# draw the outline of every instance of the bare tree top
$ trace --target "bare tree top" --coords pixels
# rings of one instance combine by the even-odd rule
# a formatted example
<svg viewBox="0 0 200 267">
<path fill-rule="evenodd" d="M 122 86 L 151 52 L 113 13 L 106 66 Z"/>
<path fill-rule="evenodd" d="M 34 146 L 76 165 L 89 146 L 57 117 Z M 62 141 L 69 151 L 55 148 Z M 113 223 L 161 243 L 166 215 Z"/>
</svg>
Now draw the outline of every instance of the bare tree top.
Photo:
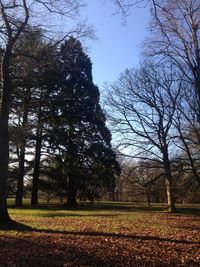
<svg viewBox="0 0 200 267">
<path fill-rule="evenodd" d="M 0 24 L 1 28 L 0 35 L 2 43 L 6 43 L 8 39 L 13 40 L 17 39 L 19 33 L 18 32 L 20 28 L 28 24 L 31 26 L 33 25 L 47 30 L 48 31 L 58 31 L 60 25 L 64 26 L 64 22 L 65 20 L 69 27 L 67 30 L 72 27 L 72 21 L 70 24 L 68 20 L 73 21 L 79 17 L 80 10 L 84 7 L 83 1 L 77 0 L 20 0 L 14 0 L 10 1 L 2 0 L 0 2 Z M 66 32 L 66 29 L 62 30 Z"/>
</svg>

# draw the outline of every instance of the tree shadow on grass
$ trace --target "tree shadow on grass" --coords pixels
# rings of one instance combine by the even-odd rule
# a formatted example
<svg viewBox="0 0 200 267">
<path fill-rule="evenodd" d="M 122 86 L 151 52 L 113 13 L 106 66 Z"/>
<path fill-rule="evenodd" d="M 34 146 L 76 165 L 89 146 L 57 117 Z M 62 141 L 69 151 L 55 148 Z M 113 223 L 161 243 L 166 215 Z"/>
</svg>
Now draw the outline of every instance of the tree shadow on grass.
<svg viewBox="0 0 200 267">
<path fill-rule="evenodd" d="M 184 240 L 178 240 L 174 239 L 162 238 L 155 236 L 149 236 L 135 235 L 115 233 L 99 232 L 89 231 L 83 232 L 77 231 L 64 231 L 50 230 L 46 230 L 40 229 L 39 232 L 43 232 L 48 233 L 57 234 L 74 235 L 90 237 L 96 237 L 113 238 L 127 239 L 141 241 L 151 241 L 166 242 L 182 244 L 195 244 L 200 245 L 200 242 Z"/>
<path fill-rule="evenodd" d="M 0 226 L 0 230 L 3 231 L 15 231 L 24 232 L 22 231 L 32 232 L 33 230 L 33 228 L 27 225 L 20 223 L 19 223 L 15 221 L 12 221 L 6 225 Z"/>
<path fill-rule="evenodd" d="M 200 216 L 200 208 L 188 208 L 182 207 L 184 208 L 178 208 L 177 210 L 179 214 L 190 215 Z"/>
<path fill-rule="evenodd" d="M 137 235 L 118 233 L 107 232 L 87 231 L 71 231 L 61 230 L 47 229 L 43 229 L 33 228 L 24 224 L 15 222 L 13 222 L 10 226 L 3 228 L 0 229 L 5 231 L 12 230 L 19 232 L 29 232 L 49 234 L 58 234 L 74 236 L 96 237 L 110 238 L 119 239 L 126 239 L 140 241 L 147 241 L 166 242 L 180 244 L 192 244 L 199 245 L 200 247 L 200 242 L 196 241 L 172 239 L 157 236 L 141 235 Z"/>
<path fill-rule="evenodd" d="M 32 267 L 39 266 L 37 267 L 52 266 L 56 267 L 65 266 L 69 266 L 73 267 L 80 266 L 115 266 L 115 262 L 117 262 L 117 259 L 112 259 L 114 260 L 113 265 L 109 257 L 104 257 L 101 255 L 96 255 L 90 251 L 76 243 L 71 245 L 71 242 L 61 243 L 63 242 L 56 242 L 56 244 L 49 239 L 49 236 L 41 236 L 41 237 L 37 235 L 29 238 L 25 238 L 22 236 L 1 236 L 0 257 L 0 266 L 18 266 L 23 267 L 27 266 Z M 26 232 L 28 228 L 18 224 L 19 229 Z"/>
</svg>

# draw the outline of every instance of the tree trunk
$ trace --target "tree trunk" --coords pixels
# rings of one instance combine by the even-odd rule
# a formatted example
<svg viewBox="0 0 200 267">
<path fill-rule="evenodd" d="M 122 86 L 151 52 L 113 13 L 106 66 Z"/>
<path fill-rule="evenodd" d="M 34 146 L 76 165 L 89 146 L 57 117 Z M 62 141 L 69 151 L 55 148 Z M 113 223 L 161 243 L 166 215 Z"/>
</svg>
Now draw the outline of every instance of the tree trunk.
<svg viewBox="0 0 200 267">
<path fill-rule="evenodd" d="M 112 200 L 114 203 L 115 199 L 115 190 L 113 188 L 112 193 Z"/>
<path fill-rule="evenodd" d="M 24 177 L 25 169 L 24 171 L 25 154 L 25 144 L 22 144 L 20 149 L 19 160 L 19 165 L 17 181 L 17 189 L 15 202 L 16 206 L 22 206 L 23 204 L 23 197 L 24 181 Z"/>
<path fill-rule="evenodd" d="M 195 56 L 196 58 L 195 63 L 196 65 L 194 69 L 193 65 L 191 70 L 192 70 L 195 82 L 195 88 L 197 96 L 198 111 L 197 112 L 197 120 L 200 125 L 200 55 L 199 50 L 198 29 L 195 27 L 194 26 L 192 30 L 193 36 L 193 40 L 195 52 Z"/>
<path fill-rule="evenodd" d="M 165 181 L 167 197 L 168 211 L 171 212 L 176 212 L 174 196 L 173 180 L 171 170 L 171 164 L 168 156 L 168 152 L 166 148 L 166 151 L 163 152 L 163 161 L 165 172 Z"/>
<path fill-rule="evenodd" d="M 77 206 L 76 195 L 76 188 L 75 181 L 76 177 L 75 172 L 76 174 L 75 167 L 76 169 L 75 158 L 75 147 L 73 141 L 74 127 L 72 122 L 70 126 L 69 137 L 68 154 L 68 158 L 69 162 L 68 167 L 70 169 L 68 173 L 68 191 L 67 202 L 67 206 L 74 207 L 72 206 Z"/>
<path fill-rule="evenodd" d="M 11 87 L 11 81 L 9 69 L 10 63 L 11 53 L 11 49 L 10 47 L 6 47 L 5 52 L 3 58 L 1 70 L 2 72 L 3 87 L 2 94 L 0 109 L 0 226 L 4 226 L 8 225 L 11 221 L 7 209 L 7 179 L 8 173 L 9 153 L 9 138 L 8 125 L 9 113 L 11 93 L 12 88 Z"/>
<path fill-rule="evenodd" d="M 25 106 L 23 115 L 22 120 L 23 118 L 22 125 L 22 136 L 23 134 L 22 144 L 20 145 L 19 152 L 19 165 L 17 181 L 17 189 L 15 202 L 16 206 L 22 206 L 23 204 L 23 197 L 24 185 L 25 163 L 25 158 L 26 140 L 26 129 L 28 118 L 28 114 L 31 96 L 30 89 L 28 95 L 24 104 Z"/>
<path fill-rule="evenodd" d="M 166 185 L 167 197 L 168 211 L 171 212 L 176 212 L 176 210 L 174 200 L 173 188 L 172 184 L 171 177 L 166 177 L 165 182 Z"/>
<path fill-rule="evenodd" d="M 3 25 L 5 26 L 1 34 L 5 37 L 6 43 L 4 53 L 2 58 L 1 71 L 2 89 L 2 93 L 0 101 L 0 225 L 5 226 L 11 223 L 12 221 L 9 216 L 7 209 L 7 178 L 8 174 L 9 154 L 9 135 L 8 126 L 10 105 L 11 101 L 12 89 L 12 85 L 11 80 L 12 82 L 10 66 L 12 54 L 12 49 L 15 43 L 24 29 L 28 22 L 29 14 L 27 6 L 24 0 L 22 7 L 25 12 L 25 16 L 13 36 L 12 24 L 11 19 L 7 13 L 6 9 L 7 9 L 6 4 L 1 2 L 1 17 Z"/>
<path fill-rule="evenodd" d="M 33 174 L 32 191 L 31 201 L 31 205 L 37 205 L 38 203 L 38 186 L 39 182 L 40 166 L 41 151 L 42 141 L 42 128 L 38 128 L 37 131 L 36 138 L 36 142 L 35 159 L 34 170 Z"/>
<path fill-rule="evenodd" d="M 74 179 L 73 175 L 69 175 L 68 190 L 67 206 L 71 207 L 76 206 L 77 206 L 76 195 L 76 191 L 75 186 Z"/>
<path fill-rule="evenodd" d="M 147 206 L 150 206 L 150 194 L 148 190 L 149 189 L 145 189 L 146 198 L 147 204 Z"/>
<path fill-rule="evenodd" d="M 0 226 L 5 226 L 11 222 L 11 220 L 8 214 L 7 207 L 7 181 L 8 171 L 9 155 L 9 151 L 8 130 L 6 126 L 6 122 L 5 121 L 1 119 L 0 122 Z"/>
</svg>

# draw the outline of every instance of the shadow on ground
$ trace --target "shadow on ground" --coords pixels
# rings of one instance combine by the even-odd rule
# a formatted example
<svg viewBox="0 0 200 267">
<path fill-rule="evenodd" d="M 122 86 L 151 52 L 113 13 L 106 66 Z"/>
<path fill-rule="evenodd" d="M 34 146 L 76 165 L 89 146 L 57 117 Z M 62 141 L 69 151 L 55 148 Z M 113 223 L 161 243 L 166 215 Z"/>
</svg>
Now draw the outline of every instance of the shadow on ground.
<svg viewBox="0 0 200 267">
<path fill-rule="evenodd" d="M 33 228 L 21 223 L 14 222 L 7 227 L 1 228 L 1 230 L 5 230 L 6 231 L 10 230 L 20 232 L 30 232 L 39 233 L 54 234 L 71 235 L 76 236 L 97 237 L 111 238 L 122 239 L 138 240 L 139 241 L 143 240 L 144 241 L 151 241 L 166 242 L 182 244 L 195 244 L 200 245 L 200 242 L 185 240 L 171 239 L 162 237 L 145 235 L 136 235 L 128 234 L 116 233 L 106 232 L 86 231 L 71 231 L 61 230 L 47 229 L 43 229 Z"/>
</svg>

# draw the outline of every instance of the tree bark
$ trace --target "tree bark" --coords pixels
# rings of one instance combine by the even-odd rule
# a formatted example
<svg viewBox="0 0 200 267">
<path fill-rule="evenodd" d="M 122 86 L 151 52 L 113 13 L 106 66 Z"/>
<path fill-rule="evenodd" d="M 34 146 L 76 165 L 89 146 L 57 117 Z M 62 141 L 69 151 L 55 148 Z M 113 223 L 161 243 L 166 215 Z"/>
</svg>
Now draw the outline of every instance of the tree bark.
<svg viewBox="0 0 200 267">
<path fill-rule="evenodd" d="M 24 11 L 24 17 L 21 22 L 18 20 L 20 23 L 18 27 L 16 27 L 16 31 L 13 31 L 12 26 L 10 21 L 12 20 L 6 12 L 7 7 L 7 3 L 3 3 L 1 0 L 1 7 L 0 7 L 2 23 L 4 26 L 2 30 L 3 39 L 4 39 L 6 43 L 4 53 L 2 59 L 1 69 L 2 81 L 2 93 L 0 101 L 0 163 L 0 224 L 4 226 L 12 222 L 9 216 L 7 209 L 7 200 L 6 202 L 7 194 L 7 178 L 8 174 L 9 154 L 9 136 L 8 125 L 10 105 L 11 101 L 12 87 L 10 71 L 11 60 L 12 54 L 12 49 L 15 43 L 24 29 L 28 22 L 29 16 L 29 12 L 26 1 L 22 1 L 22 5 L 20 6 Z M 13 5 L 13 8 L 15 8 L 17 5 Z"/>
<path fill-rule="evenodd" d="M 39 183 L 40 165 L 41 152 L 42 140 L 42 128 L 39 127 L 37 130 L 36 138 L 36 142 L 35 159 L 34 170 L 33 174 L 32 191 L 31 201 L 31 205 L 37 205 L 38 203 L 38 191 Z"/>
<path fill-rule="evenodd" d="M 11 81 L 9 69 L 11 56 L 11 47 L 7 46 L 4 53 L 1 70 L 2 72 L 3 87 L 2 94 L 0 110 L 0 225 L 5 226 L 11 222 L 7 209 L 7 179 L 8 173 L 9 153 L 9 136 L 8 125 L 9 113 L 11 93 L 12 88 L 11 87 Z"/>
<path fill-rule="evenodd" d="M 145 189 L 146 198 L 147 206 L 150 206 L 150 194 L 148 189 Z"/>
<path fill-rule="evenodd" d="M 28 118 L 29 107 L 31 95 L 30 91 L 29 90 L 28 96 L 25 101 L 24 105 L 25 105 L 24 111 L 22 119 L 23 119 L 22 124 L 22 132 L 23 136 L 22 143 L 19 148 L 19 165 L 17 181 L 17 189 L 15 202 L 16 206 L 22 206 L 23 204 L 23 199 L 24 183 L 25 165 L 25 158 L 26 140 L 26 129 Z"/>
<path fill-rule="evenodd" d="M 77 206 L 76 195 L 76 190 L 75 186 L 74 179 L 73 175 L 69 175 L 68 191 L 67 206 L 72 207 Z"/>
<path fill-rule="evenodd" d="M 169 212 L 176 212 L 174 196 L 173 181 L 173 179 L 171 171 L 171 167 L 170 160 L 169 160 L 167 148 L 163 151 L 163 161 L 165 172 L 165 181 L 167 197 L 168 211 Z"/>
<path fill-rule="evenodd" d="M 23 204 L 23 200 L 24 178 L 25 168 L 24 170 L 25 156 L 25 144 L 22 144 L 20 150 L 19 161 L 19 165 L 17 181 L 17 187 L 15 203 L 16 206 L 22 206 Z"/>
<path fill-rule="evenodd" d="M 174 201 L 174 197 L 173 190 L 172 181 L 171 177 L 166 177 L 165 180 L 166 187 L 167 193 L 167 197 L 168 211 L 171 212 L 176 212 L 175 204 Z"/>
<path fill-rule="evenodd" d="M 75 181 L 76 177 L 75 173 L 75 149 L 73 140 L 74 128 L 73 123 L 70 123 L 69 139 L 68 152 L 68 158 L 69 162 L 68 167 L 69 165 L 68 178 L 68 191 L 67 202 L 67 206 L 68 206 L 72 207 L 77 205 L 76 196 L 76 186 Z"/>
</svg>

